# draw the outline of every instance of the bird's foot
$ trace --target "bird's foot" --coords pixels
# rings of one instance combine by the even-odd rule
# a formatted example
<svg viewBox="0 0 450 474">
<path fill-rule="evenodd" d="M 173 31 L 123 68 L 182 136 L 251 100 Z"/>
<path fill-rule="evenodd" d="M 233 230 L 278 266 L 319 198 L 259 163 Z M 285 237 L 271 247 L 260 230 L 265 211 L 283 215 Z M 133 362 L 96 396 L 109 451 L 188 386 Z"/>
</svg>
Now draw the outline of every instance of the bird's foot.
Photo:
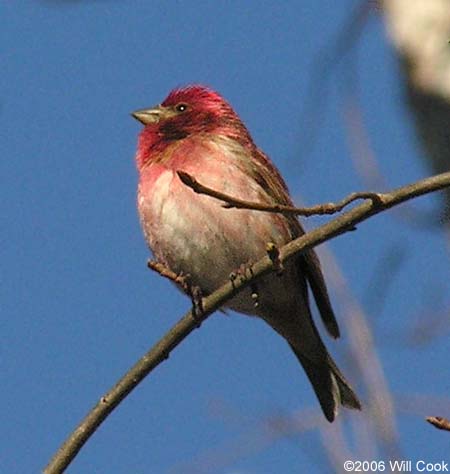
<svg viewBox="0 0 450 474">
<path fill-rule="evenodd" d="M 180 275 L 177 274 L 163 264 L 154 260 L 148 259 L 147 264 L 148 268 L 158 273 L 162 276 L 172 281 L 177 284 L 180 284 Z"/>
<path fill-rule="evenodd" d="M 193 317 L 197 323 L 197 327 L 200 327 L 202 320 L 203 312 L 203 298 L 201 289 L 192 283 L 190 274 L 185 274 L 182 272 L 178 274 L 174 272 L 164 265 L 162 263 L 148 259 L 147 266 L 158 273 L 162 276 L 169 279 L 182 289 L 191 299 L 192 303 L 192 313 Z"/>
<path fill-rule="evenodd" d="M 248 261 L 247 263 L 241 264 L 239 268 L 235 271 L 230 274 L 230 280 L 234 288 L 237 280 L 244 281 L 248 280 L 249 278 L 253 277 L 253 272 L 252 267 L 254 262 Z M 256 283 L 252 283 L 250 286 L 251 292 L 251 297 L 255 308 L 259 308 L 259 296 L 258 289 Z"/>
<path fill-rule="evenodd" d="M 253 272 L 252 267 L 253 263 L 250 259 L 247 263 L 244 263 L 239 266 L 239 268 L 232 272 L 229 277 L 234 288 L 236 281 L 240 280 L 241 281 L 245 281 L 253 276 Z"/>
<path fill-rule="evenodd" d="M 196 323 L 197 323 L 197 327 L 200 327 L 202 320 L 204 312 L 203 303 L 203 296 L 201 288 L 197 285 L 193 285 L 190 274 L 180 275 L 179 277 L 182 281 L 181 285 L 182 285 L 183 290 L 187 293 L 191 300 L 192 304 L 192 316 Z"/>
<path fill-rule="evenodd" d="M 198 329 L 202 322 L 203 317 L 204 313 L 203 302 L 203 297 L 202 292 L 200 287 L 193 285 L 190 289 L 190 293 L 192 304 L 192 315 L 197 324 Z"/>
<path fill-rule="evenodd" d="M 182 272 L 177 274 L 163 264 L 154 260 L 149 259 L 147 262 L 147 266 L 158 273 L 162 276 L 168 279 L 182 288 L 182 290 L 189 294 L 189 289 L 191 285 L 190 280 L 190 275 Z"/>
</svg>

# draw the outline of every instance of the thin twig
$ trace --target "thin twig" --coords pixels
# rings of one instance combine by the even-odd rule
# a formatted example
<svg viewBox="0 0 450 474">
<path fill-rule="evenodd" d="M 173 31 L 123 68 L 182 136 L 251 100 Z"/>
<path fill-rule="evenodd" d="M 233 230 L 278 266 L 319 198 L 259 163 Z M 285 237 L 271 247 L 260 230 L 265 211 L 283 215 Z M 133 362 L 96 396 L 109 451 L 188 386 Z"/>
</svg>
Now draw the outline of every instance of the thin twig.
<svg viewBox="0 0 450 474">
<path fill-rule="evenodd" d="M 327 246 L 321 252 L 322 262 L 327 270 L 327 275 L 336 293 L 337 299 L 345 316 L 342 321 L 349 342 L 347 356 L 352 362 L 350 373 L 361 382 L 365 388 L 367 395 L 364 406 L 367 410 L 367 416 L 356 422 L 357 427 L 367 438 L 361 439 L 358 445 L 359 453 L 356 457 L 360 456 L 364 457 L 369 449 L 369 458 L 377 453 L 374 442 L 376 434 L 381 442 L 381 447 L 385 452 L 386 458 L 395 459 L 401 459 L 402 457 L 399 444 L 392 397 L 382 366 L 380 359 L 377 353 L 373 336 L 367 316 L 352 291 L 336 260 Z M 354 432 L 361 436 L 361 432 Z"/>
<path fill-rule="evenodd" d="M 313 148 L 325 120 L 328 99 L 332 89 L 330 85 L 334 76 L 333 71 L 337 66 L 341 65 L 343 60 L 353 52 L 364 29 L 367 25 L 372 11 L 376 10 L 376 3 L 371 0 L 366 0 L 358 3 L 334 37 L 326 41 L 324 46 L 319 50 L 312 65 L 307 85 L 306 100 L 301 108 L 303 112 L 300 122 L 302 126 L 297 142 L 302 144 L 299 152 L 300 158 L 304 158 Z"/>
<path fill-rule="evenodd" d="M 43 472 L 47 474 L 62 474 L 75 457 L 82 447 L 106 418 L 132 390 L 178 346 L 195 328 L 240 291 L 276 269 L 270 258 L 266 255 L 252 266 L 252 276 L 246 279 L 237 279 L 233 282 L 228 281 L 212 294 L 202 299 L 203 312 L 195 317 L 190 311 L 163 336 L 118 382 L 110 391 L 105 394 L 70 435 L 51 460 Z M 361 222 L 372 216 L 413 198 L 445 188 L 450 186 L 450 171 L 414 183 L 383 194 L 381 200 L 368 200 L 319 227 L 280 248 L 280 261 L 284 262 L 334 237 L 345 233 Z"/>
<path fill-rule="evenodd" d="M 428 422 L 437 428 L 442 430 L 449 431 L 450 431 L 450 420 L 447 419 L 443 417 L 435 417 L 431 416 L 426 418 L 427 423 Z"/>
<path fill-rule="evenodd" d="M 298 442 L 297 437 L 303 433 L 319 427 L 326 423 L 322 414 L 317 410 L 306 409 L 289 416 L 279 415 L 264 418 L 243 433 L 235 437 L 230 441 L 226 441 L 215 447 L 210 447 L 190 461 L 180 463 L 169 470 L 169 474 L 175 474 L 220 472 L 244 458 L 261 452 L 280 439 L 289 440 L 294 442 L 296 449 L 302 449 L 302 444 Z M 310 451 L 303 446 L 307 455 L 311 455 Z M 323 462 L 322 458 L 310 460 L 312 461 Z M 239 426 L 242 430 L 242 416 Z"/>
<path fill-rule="evenodd" d="M 262 203 L 252 202 L 233 197 L 213 189 L 200 183 L 191 175 L 183 171 L 177 171 L 180 180 L 198 194 L 204 194 L 220 200 L 224 202 L 223 208 L 232 208 L 256 210 L 264 212 L 279 213 L 287 215 L 299 215 L 307 217 L 314 215 L 327 215 L 334 214 L 341 211 L 344 207 L 357 200 L 368 199 L 376 203 L 382 204 L 384 197 L 383 193 L 367 192 L 354 192 L 349 195 L 337 203 L 327 203 L 301 208 L 285 205 L 278 204 L 274 205 L 267 205 Z"/>
</svg>

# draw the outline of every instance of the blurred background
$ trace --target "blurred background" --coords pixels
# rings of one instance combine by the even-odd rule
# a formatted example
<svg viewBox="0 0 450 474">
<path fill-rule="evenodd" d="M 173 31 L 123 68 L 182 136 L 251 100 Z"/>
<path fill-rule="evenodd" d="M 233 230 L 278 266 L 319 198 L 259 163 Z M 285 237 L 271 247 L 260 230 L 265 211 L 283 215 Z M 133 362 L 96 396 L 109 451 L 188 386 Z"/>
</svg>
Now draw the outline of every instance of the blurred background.
<svg viewBox="0 0 450 474">
<path fill-rule="evenodd" d="M 134 154 L 140 125 L 129 116 L 131 111 L 161 102 L 172 87 L 199 81 L 216 89 L 230 101 L 250 130 L 256 143 L 270 156 L 285 177 L 297 205 L 336 201 L 354 191 L 391 189 L 450 168 L 448 118 L 450 2 L 434 0 L 368 2 L 319 0 L 298 2 L 91 0 L 23 0 L 0 3 L 1 234 L 1 374 L 0 471 L 10 474 L 41 471 L 61 443 L 106 390 L 189 309 L 191 303 L 168 282 L 146 268 L 148 255 L 135 210 L 136 181 Z M 345 412 L 332 426 L 323 418 L 308 381 L 286 344 L 262 322 L 242 316 L 215 314 L 175 350 L 108 418 L 72 463 L 69 472 L 258 474 L 343 472 L 344 459 L 449 461 L 449 435 L 424 422 L 425 415 L 450 416 L 449 334 L 450 326 L 450 283 L 448 209 L 444 192 L 420 199 L 372 219 L 318 249 L 341 326 L 342 340 L 325 342 L 358 392 L 366 408 L 360 413 Z M 304 224 L 310 229 L 330 218 L 310 218 Z"/>
</svg>

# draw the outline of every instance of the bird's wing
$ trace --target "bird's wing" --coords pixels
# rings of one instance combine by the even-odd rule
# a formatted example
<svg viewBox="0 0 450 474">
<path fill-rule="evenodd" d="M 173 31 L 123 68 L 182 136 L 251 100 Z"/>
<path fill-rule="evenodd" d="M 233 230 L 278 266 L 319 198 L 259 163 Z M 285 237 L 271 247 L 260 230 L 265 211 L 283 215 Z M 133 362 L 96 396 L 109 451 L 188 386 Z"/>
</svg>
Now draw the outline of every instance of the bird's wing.
<svg viewBox="0 0 450 474">
<path fill-rule="evenodd" d="M 332 307 L 319 260 L 314 250 L 311 249 L 302 254 L 298 260 L 299 267 L 303 276 L 307 279 L 309 285 L 312 291 L 323 322 L 330 335 L 334 338 L 338 338 L 340 335 L 338 324 Z M 261 150 L 257 149 L 255 155 L 257 159 L 253 169 L 255 178 L 267 194 L 273 199 L 274 203 L 293 206 L 288 189 L 281 175 L 265 154 Z M 291 234 L 293 239 L 303 235 L 305 231 L 296 217 L 288 217 Z"/>
</svg>

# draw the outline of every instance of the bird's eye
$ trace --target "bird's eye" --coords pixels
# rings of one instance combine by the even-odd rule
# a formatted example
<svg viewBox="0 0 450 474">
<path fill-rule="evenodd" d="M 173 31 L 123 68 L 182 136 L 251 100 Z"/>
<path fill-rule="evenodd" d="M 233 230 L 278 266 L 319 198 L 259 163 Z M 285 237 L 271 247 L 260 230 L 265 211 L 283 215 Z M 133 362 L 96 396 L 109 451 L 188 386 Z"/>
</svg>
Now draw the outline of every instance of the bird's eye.
<svg viewBox="0 0 450 474">
<path fill-rule="evenodd" d="M 175 108 L 177 112 L 182 112 L 186 111 L 188 107 L 187 104 L 183 103 L 179 103 L 181 104 L 177 104 Z"/>
</svg>

